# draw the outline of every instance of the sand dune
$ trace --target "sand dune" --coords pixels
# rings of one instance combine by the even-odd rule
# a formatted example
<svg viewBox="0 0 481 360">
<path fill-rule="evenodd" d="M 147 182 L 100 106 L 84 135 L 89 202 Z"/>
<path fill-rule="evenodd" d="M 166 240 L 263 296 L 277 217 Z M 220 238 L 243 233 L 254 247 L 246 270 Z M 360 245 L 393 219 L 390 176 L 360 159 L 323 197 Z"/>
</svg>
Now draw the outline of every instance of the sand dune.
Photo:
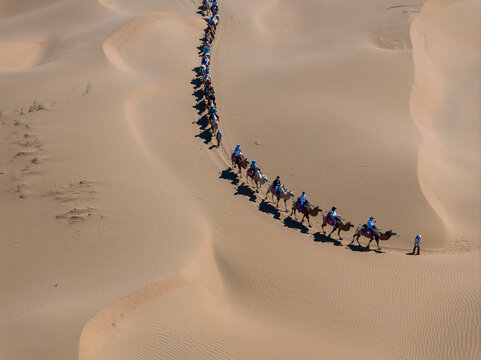
<svg viewBox="0 0 481 360">
<path fill-rule="evenodd" d="M 121 28 L 105 41 L 103 47 L 105 54 L 111 63 L 122 71 L 129 71 L 134 68 L 146 71 L 155 67 L 168 66 L 177 60 L 171 57 L 172 52 L 170 50 L 177 42 L 188 34 L 192 34 L 192 27 L 201 30 L 202 23 L 197 19 L 188 18 L 168 13 L 152 13 L 137 18 Z M 157 36 L 162 33 L 161 37 Z"/>
<path fill-rule="evenodd" d="M 12 70 L 24 69 L 34 67 L 38 65 L 42 62 L 47 45 L 45 42 L 29 42 L 19 43 L 11 42 L 9 43 L 0 43 L 0 54 L 3 54 L 0 58 L 0 68 Z"/>
<path fill-rule="evenodd" d="M 412 28 L 414 50 L 413 54 L 416 72 L 411 99 L 411 110 L 413 118 L 423 134 L 423 142 L 419 152 L 418 168 L 420 184 L 427 199 L 443 220 L 451 237 L 462 247 L 474 242 L 478 247 L 481 230 L 479 225 L 481 197 L 480 186 L 481 181 L 480 166 L 480 113 L 479 100 L 474 94 L 479 94 L 481 89 L 478 65 L 481 59 L 481 32 L 478 26 L 481 16 L 481 5 L 475 1 L 469 1 L 465 3 L 432 1 L 426 3 L 420 16 L 416 18 Z M 476 69 L 474 75 L 466 72 L 467 68 Z M 444 55 L 445 49 L 450 49 L 449 53 Z"/>
<path fill-rule="evenodd" d="M 291 2 L 277 2 L 264 18 L 265 27 L 271 31 L 258 33 L 253 19 L 257 10 L 248 3 L 243 6 L 226 4 L 223 9 L 227 16 L 222 25 L 226 28 L 220 35 L 214 66 L 220 103 L 225 104 L 225 115 L 231 120 L 225 124 L 226 131 L 238 134 L 237 142 L 242 144 L 248 157 L 257 161 L 266 173 L 283 176 L 284 182 L 297 194 L 305 190 L 312 202 L 324 209 L 336 205 L 345 217 L 357 224 L 374 215 L 382 228 L 398 230 L 402 238 L 387 246 L 402 247 L 408 246 L 417 232 L 421 231 L 432 240 L 431 245 L 437 247 L 446 246 L 444 225 L 425 199 L 417 179 L 417 151 L 422 138 L 410 117 L 409 102 L 412 80 L 411 58 L 409 53 L 397 51 L 386 51 L 373 46 L 378 36 L 371 23 L 386 9 L 384 4 L 359 4 L 355 11 L 358 16 L 346 28 L 333 14 L 343 18 L 345 5 L 337 2 L 308 4 L 304 7 L 295 7 Z M 243 11 L 242 16 L 231 16 L 231 12 Z M 305 36 L 308 27 L 313 36 Z M 228 30 L 242 28 L 242 32 Z"/>
<path fill-rule="evenodd" d="M 372 25 L 376 34 L 379 45 L 383 48 L 394 50 L 412 50 L 410 35 L 411 22 L 416 17 L 420 10 L 423 2 L 417 2 L 417 4 L 396 5 L 390 6 L 380 12 L 377 18 L 373 20 Z"/>
<path fill-rule="evenodd" d="M 181 14 L 189 16 L 193 15 L 192 12 L 192 8 L 197 3 L 193 0 L 181 0 L 172 2 L 168 0 L 139 0 L 134 2 L 126 0 L 98 0 L 98 3 L 112 10 L 125 14 L 142 14 L 161 11 L 165 12 L 169 12 L 172 14 Z"/>
<path fill-rule="evenodd" d="M 213 77 L 225 140 L 221 149 L 214 148 L 201 101 L 202 93 L 194 69 L 199 63 L 198 48 L 205 24 L 194 1 L 68 1 L 17 4 L 0 0 L 3 9 L 0 42 L 24 44 L 34 39 L 51 39 L 47 55 L 23 68 L 1 71 L 0 160 L 0 358 L 11 359 L 271 359 L 477 359 L 481 350 L 480 322 L 481 272 L 475 182 L 479 173 L 479 139 L 474 135 L 479 125 L 479 83 L 474 82 L 480 55 L 471 29 L 480 23 L 475 2 L 426 1 L 411 29 L 413 52 L 408 41 L 410 21 L 419 10 L 420 2 L 408 4 L 376 0 L 362 1 L 220 1 L 221 20 L 213 47 Z M 395 228 L 402 236 L 382 243 L 382 252 L 348 245 L 353 232 L 344 235 L 344 241 L 322 235 L 319 217 L 312 219 L 312 229 L 300 224 L 270 202 L 230 170 L 230 151 L 239 142 L 250 160 L 255 159 L 271 181 L 277 174 L 296 195 L 305 189 L 312 202 L 326 209 L 335 204 L 343 216 L 357 223 L 374 214 L 384 229 Z M 408 256 L 415 233 L 423 233 L 422 256 Z M 25 59 L 20 53 L 0 46 L 0 59 Z"/>
</svg>

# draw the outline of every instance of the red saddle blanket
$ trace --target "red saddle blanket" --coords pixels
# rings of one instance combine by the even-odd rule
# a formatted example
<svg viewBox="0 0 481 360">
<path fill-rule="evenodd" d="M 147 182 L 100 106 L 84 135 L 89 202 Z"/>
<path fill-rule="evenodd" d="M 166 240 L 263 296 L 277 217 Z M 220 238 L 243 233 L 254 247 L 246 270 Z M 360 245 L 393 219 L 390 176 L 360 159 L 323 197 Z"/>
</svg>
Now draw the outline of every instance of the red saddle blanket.
<svg viewBox="0 0 481 360">
<path fill-rule="evenodd" d="M 373 233 L 371 229 L 366 229 L 368 228 L 364 229 L 363 234 L 364 236 L 368 238 L 372 238 L 373 234 Z"/>
<path fill-rule="evenodd" d="M 302 206 L 300 202 L 296 202 L 296 205 L 297 211 L 302 212 L 303 210 L 306 206 L 305 202 Z"/>
<path fill-rule="evenodd" d="M 327 222 L 327 224 L 333 226 L 334 224 L 334 220 L 330 217 L 328 217 Z"/>
</svg>

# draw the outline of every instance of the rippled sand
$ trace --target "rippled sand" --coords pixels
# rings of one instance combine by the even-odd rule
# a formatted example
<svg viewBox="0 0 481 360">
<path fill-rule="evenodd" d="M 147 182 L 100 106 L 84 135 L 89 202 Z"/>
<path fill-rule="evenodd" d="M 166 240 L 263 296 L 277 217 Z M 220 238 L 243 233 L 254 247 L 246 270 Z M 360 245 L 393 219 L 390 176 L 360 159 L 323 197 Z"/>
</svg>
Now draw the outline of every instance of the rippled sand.
<svg viewBox="0 0 481 360">
<path fill-rule="evenodd" d="M 213 48 L 213 77 L 225 140 L 220 150 L 212 147 L 204 121 L 194 69 L 200 62 L 197 51 L 206 24 L 197 12 L 200 1 L 122 0 L 0 1 L 0 154 L 0 359 L 15 359 L 366 359 L 477 359 L 481 351 L 480 170 L 480 2 L 429 0 L 407 4 L 390 1 L 220 1 L 221 20 Z M 323 235 L 319 216 L 311 219 L 311 229 L 286 216 L 283 203 L 278 211 L 263 190 L 258 194 L 230 171 L 230 152 L 237 142 L 272 181 L 277 174 L 296 196 L 305 190 L 312 203 L 326 210 L 335 205 L 343 216 L 357 225 L 373 215 L 384 230 L 394 229 L 401 235 L 381 243 L 382 251 L 349 245 L 354 231 L 330 238 Z M 423 233 L 422 256 L 409 256 L 416 233 Z"/>
</svg>

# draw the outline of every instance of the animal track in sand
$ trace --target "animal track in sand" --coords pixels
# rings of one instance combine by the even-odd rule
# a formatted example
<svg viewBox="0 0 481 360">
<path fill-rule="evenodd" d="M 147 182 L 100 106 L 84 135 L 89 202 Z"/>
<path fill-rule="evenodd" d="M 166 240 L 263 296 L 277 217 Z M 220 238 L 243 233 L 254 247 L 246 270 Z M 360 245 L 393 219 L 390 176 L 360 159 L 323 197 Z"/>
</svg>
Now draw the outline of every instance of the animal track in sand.
<svg viewBox="0 0 481 360">
<path fill-rule="evenodd" d="M 24 190 L 27 185 L 25 181 L 26 176 L 35 172 L 35 167 L 41 163 L 41 156 L 42 146 L 37 136 L 30 132 L 32 121 L 31 119 L 12 119 L 7 115 L 3 115 L 5 120 L 1 123 L 5 131 L 8 135 L 5 140 L 8 144 L 3 154 L 5 162 L 5 167 L 1 169 L 3 173 L 9 176 L 10 181 L 3 184 L 1 191 L 5 193 L 13 193 L 20 198 L 24 198 L 26 194 Z"/>
<path fill-rule="evenodd" d="M 55 190 L 49 192 L 43 197 L 50 197 L 60 203 L 64 203 L 71 202 L 77 200 L 84 202 L 89 201 L 94 199 L 93 194 L 96 192 L 93 188 L 93 182 L 85 180 L 80 180 L 80 181 L 73 183 L 67 185 L 57 186 Z"/>
<path fill-rule="evenodd" d="M 66 212 L 56 215 L 57 220 L 58 219 L 65 219 L 71 224 L 82 221 L 86 220 L 92 216 L 97 216 L 103 219 L 103 215 L 92 212 L 95 209 L 88 207 L 85 208 L 74 208 Z"/>
<path fill-rule="evenodd" d="M 96 208 L 91 205 L 95 200 L 95 195 L 94 184 L 92 181 L 84 180 L 73 182 L 71 182 L 67 185 L 57 185 L 55 189 L 50 191 L 41 197 L 51 198 L 60 204 L 65 204 L 61 206 L 63 207 L 68 204 L 68 209 L 59 213 L 54 217 L 57 219 L 66 219 L 70 224 L 89 219 L 94 216 L 103 218 L 103 215 L 95 212 Z"/>
<path fill-rule="evenodd" d="M 174 54 L 166 50 L 177 44 L 179 37 L 182 37 L 184 33 L 190 33 L 193 27 L 201 29 L 203 24 L 200 20 L 181 16 L 175 14 L 162 12 L 157 12 L 141 16 L 137 18 L 125 25 L 104 41 L 103 48 L 105 54 L 109 61 L 118 69 L 125 72 L 142 71 L 147 71 L 166 66 L 171 62 L 177 60 Z"/>
<path fill-rule="evenodd" d="M 46 41 L 38 41 L 34 42 L 0 42 L 0 68 L 8 70 L 21 70 L 35 67 L 43 63 L 48 45 Z"/>
</svg>

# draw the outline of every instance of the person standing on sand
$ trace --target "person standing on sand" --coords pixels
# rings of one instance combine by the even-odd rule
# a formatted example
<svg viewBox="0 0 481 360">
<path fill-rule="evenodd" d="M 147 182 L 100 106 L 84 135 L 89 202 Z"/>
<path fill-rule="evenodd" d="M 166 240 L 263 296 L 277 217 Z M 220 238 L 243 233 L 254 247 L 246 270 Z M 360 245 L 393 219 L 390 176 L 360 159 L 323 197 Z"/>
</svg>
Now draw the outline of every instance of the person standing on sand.
<svg viewBox="0 0 481 360">
<path fill-rule="evenodd" d="M 416 255 L 420 255 L 420 244 L 422 243 L 421 236 L 419 233 L 415 238 L 414 243 L 414 247 L 412 253 L 414 256 L 416 249 L 417 251 Z"/>
<path fill-rule="evenodd" d="M 216 136 L 217 143 L 217 147 L 219 148 L 223 139 L 223 134 L 222 134 L 220 129 L 218 129 Z"/>
</svg>

